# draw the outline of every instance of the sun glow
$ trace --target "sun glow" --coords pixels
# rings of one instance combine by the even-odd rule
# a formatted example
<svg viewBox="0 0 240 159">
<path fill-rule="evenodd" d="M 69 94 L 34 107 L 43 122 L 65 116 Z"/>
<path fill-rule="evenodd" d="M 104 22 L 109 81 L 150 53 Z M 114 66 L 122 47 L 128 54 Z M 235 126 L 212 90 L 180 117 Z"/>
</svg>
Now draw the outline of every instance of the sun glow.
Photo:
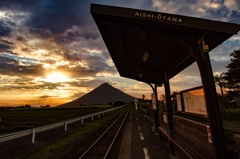
<svg viewBox="0 0 240 159">
<path fill-rule="evenodd" d="M 54 72 L 48 75 L 47 76 L 46 80 L 44 81 L 49 82 L 64 82 L 68 81 L 68 77 L 65 75 L 59 72 Z"/>
</svg>

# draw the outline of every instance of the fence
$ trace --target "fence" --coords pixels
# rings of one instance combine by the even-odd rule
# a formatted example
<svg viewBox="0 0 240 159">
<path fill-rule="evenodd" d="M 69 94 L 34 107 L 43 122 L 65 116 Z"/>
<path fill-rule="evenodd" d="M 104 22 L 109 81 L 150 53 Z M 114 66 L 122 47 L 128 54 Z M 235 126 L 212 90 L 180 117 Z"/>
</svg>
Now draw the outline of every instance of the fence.
<svg viewBox="0 0 240 159">
<path fill-rule="evenodd" d="M 174 115 L 173 116 L 173 120 L 174 132 L 180 135 L 187 140 L 188 140 L 198 148 L 203 150 L 213 155 L 213 148 L 211 143 L 209 143 L 209 138 L 207 130 L 207 125 L 194 121 L 187 119 Z M 167 121 L 168 123 L 167 117 L 167 113 L 159 111 L 159 116 L 160 126 L 165 128 L 169 128 L 168 127 Z M 147 109 L 140 108 L 140 110 L 144 112 L 145 114 L 147 110 L 148 110 L 149 116 L 151 118 L 154 120 L 154 116 L 153 111 L 150 107 L 150 109 L 145 110 Z"/>
<path fill-rule="evenodd" d="M 207 129 L 207 125 L 191 120 L 177 116 L 173 115 L 173 125 L 175 133 L 179 134 L 184 138 L 190 141 L 194 144 L 197 148 L 202 149 L 211 154 L 214 155 L 214 153 L 212 145 L 209 141 L 209 138 Z M 159 111 L 160 124 L 162 128 L 163 127 L 168 128 L 167 119 L 167 113 Z"/>
<path fill-rule="evenodd" d="M 99 112 L 84 116 L 69 120 L 56 123 L 43 126 L 32 129 L 30 129 L 22 131 L 11 133 L 4 135 L 0 136 L 0 143 L 3 142 L 15 139 L 29 135 L 33 134 L 32 135 L 32 143 L 35 143 L 35 134 L 38 132 L 42 132 L 51 129 L 56 128 L 62 126 L 64 126 L 64 130 L 67 131 L 67 125 L 81 120 L 81 124 L 85 123 L 84 122 L 84 119 L 92 117 L 91 118 L 93 121 L 94 116 L 98 115 L 99 118 L 101 114 L 103 114 L 115 111 L 124 107 L 128 105 L 124 105 L 122 106 L 106 110 Z"/>
</svg>

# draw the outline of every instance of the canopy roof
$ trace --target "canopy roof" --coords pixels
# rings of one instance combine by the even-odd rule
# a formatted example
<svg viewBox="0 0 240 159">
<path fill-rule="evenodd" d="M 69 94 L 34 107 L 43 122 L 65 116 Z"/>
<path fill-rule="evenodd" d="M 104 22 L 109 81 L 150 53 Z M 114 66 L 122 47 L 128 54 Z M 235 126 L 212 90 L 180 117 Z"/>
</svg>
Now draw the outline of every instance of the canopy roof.
<svg viewBox="0 0 240 159">
<path fill-rule="evenodd" d="M 91 4 L 91 13 L 96 23 L 105 43 L 112 58 L 121 76 L 144 82 L 151 83 L 161 84 L 167 71 L 169 78 L 171 78 L 193 63 L 195 61 L 188 46 L 199 50 L 199 41 L 204 35 L 205 44 L 209 46 L 209 52 L 234 34 L 236 34 L 240 29 L 239 25 L 235 24 L 209 20 L 165 13 L 117 7 L 101 5 Z M 144 59 L 145 55 L 149 58 Z"/>
</svg>

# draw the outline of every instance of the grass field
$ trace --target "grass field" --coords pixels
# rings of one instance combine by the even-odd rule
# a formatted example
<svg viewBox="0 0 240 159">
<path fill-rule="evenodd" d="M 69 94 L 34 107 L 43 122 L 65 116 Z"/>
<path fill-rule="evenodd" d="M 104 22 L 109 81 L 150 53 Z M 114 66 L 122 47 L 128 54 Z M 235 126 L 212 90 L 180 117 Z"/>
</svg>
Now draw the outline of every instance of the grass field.
<svg viewBox="0 0 240 159">
<path fill-rule="evenodd" d="M 42 148 L 31 153 L 31 154 L 25 157 L 28 159 L 50 159 L 54 158 L 55 159 L 60 158 L 70 151 L 76 143 L 76 142 L 80 142 L 82 138 L 95 129 L 97 130 L 101 125 L 105 124 L 110 121 L 110 120 L 115 118 L 121 113 L 125 110 L 123 109 L 121 109 L 116 112 L 109 115 L 102 119 L 101 120 L 86 124 L 83 125 L 76 130 L 65 135 L 62 139 L 55 143 L 47 147 Z"/>
<path fill-rule="evenodd" d="M 70 119 L 85 115 L 90 114 L 108 109 L 113 108 L 113 106 L 109 105 L 95 105 L 91 106 L 87 106 L 65 107 L 54 107 L 32 108 L 7 108 L 1 107 L 0 110 L 0 117 L 2 121 L 1 123 L 0 121 L 0 133 L 10 132 L 15 131 L 23 130 L 40 126 Z"/>
</svg>

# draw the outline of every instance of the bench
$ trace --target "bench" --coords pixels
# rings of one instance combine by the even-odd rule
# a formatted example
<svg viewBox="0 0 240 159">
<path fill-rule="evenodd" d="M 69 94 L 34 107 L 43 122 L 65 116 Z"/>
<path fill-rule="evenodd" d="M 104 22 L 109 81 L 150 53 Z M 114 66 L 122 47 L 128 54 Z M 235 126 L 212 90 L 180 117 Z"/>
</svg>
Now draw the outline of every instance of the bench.
<svg viewBox="0 0 240 159">
<path fill-rule="evenodd" d="M 177 133 L 172 130 L 167 129 L 169 128 L 162 127 L 157 128 L 166 136 L 167 136 L 168 140 L 180 150 L 186 158 L 197 159 L 211 159 L 216 158 L 213 155 L 198 147 L 188 140 L 181 135 Z"/>
</svg>

